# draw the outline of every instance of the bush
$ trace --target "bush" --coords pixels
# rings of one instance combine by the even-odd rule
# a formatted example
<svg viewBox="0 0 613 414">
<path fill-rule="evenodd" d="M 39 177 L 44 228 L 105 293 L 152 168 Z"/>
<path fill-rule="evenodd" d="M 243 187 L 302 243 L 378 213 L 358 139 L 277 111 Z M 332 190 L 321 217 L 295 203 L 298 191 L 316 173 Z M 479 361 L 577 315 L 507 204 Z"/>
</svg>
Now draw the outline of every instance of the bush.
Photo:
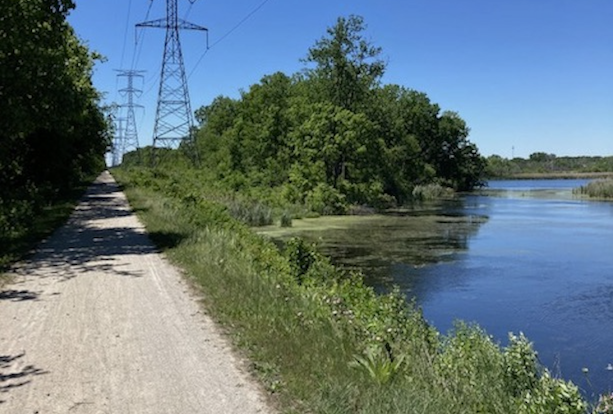
<svg viewBox="0 0 613 414">
<path fill-rule="evenodd" d="M 449 198 L 453 197 L 455 193 L 454 190 L 448 187 L 445 187 L 439 184 L 428 184 L 426 185 L 419 185 L 415 186 L 412 192 L 412 196 L 414 200 L 421 201 L 428 201 L 440 199 L 445 198 Z"/>
<path fill-rule="evenodd" d="M 312 190 L 307 193 L 306 200 L 306 204 L 309 209 L 317 213 L 324 215 L 345 214 L 347 210 L 347 205 L 344 194 L 342 194 L 336 189 L 327 184 L 320 183 Z"/>
<path fill-rule="evenodd" d="M 577 387 L 571 383 L 558 379 L 553 378 L 548 372 L 544 372 L 533 390 L 527 392 L 518 409 L 518 414 L 585 414 L 587 409 L 587 405 L 582 399 L 579 391 Z"/>
<path fill-rule="evenodd" d="M 285 209 L 282 213 L 280 220 L 280 226 L 283 227 L 292 227 L 292 217 L 291 213 L 286 210 Z"/>
</svg>

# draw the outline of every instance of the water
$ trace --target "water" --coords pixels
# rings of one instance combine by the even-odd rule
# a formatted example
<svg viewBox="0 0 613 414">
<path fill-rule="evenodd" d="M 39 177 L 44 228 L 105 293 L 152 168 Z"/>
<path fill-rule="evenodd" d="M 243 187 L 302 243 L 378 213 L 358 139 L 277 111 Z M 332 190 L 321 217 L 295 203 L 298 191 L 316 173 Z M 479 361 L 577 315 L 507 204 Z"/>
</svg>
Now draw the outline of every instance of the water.
<svg viewBox="0 0 613 414">
<path fill-rule="evenodd" d="M 368 283 L 381 290 L 393 284 L 399 285 L 408 296 L 416 298 L 428 320 L 442 332 L 449 331 L 456 319 L 477 322 L 504 345 L 510 332 L 523 332 L 533 341 L 541 362 L 556 374 L 577 384 L 587 396 L 613 390 L 613 372 L 605 369 L 613 360 L 613 203 L 578 200 L 572 197 L 571 189 L 586 184 L 585 180 L 552 180 L 546 181 L 493 181 L 486 192 L 446 203 L 417 208 L 390 216 L 350 219 L 344 226 L 337 223 L 333 229 L 295 229 L 304 237 L 319 241 L 320 247 L 338 263 L 365 268 Z M 589 383 L 581 369 L 589 368 Z"/>
</svg>

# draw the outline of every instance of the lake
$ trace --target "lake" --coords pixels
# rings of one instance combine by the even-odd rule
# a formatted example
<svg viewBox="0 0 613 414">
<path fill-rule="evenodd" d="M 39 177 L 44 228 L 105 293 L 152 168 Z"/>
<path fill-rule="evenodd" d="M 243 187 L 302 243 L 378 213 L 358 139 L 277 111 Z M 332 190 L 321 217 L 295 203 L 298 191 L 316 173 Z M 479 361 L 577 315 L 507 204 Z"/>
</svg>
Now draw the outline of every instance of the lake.
<svg viewBox="0 0 613 414">
<path fill-rule="evenodd" d="M 613 389 L 613 370 L 607 368 L 613 361 L 613 203 L 582 200 L 573 197 L 571 189 L 586 184 L 588 180 L 523 180 L 491 182 L 487 190 L 448 201 L 423 205 L 381 216 L 338 217 L 296 221 L 292 232 L 314 241 L 337 263 L 363 269 L 368 283 L 381 292 L 396 284 L 411 298 L 415 297 L 427 320 L 443 332 L 450 330 L 455 319 L 477 323 L 504 345 L 510 332 L 523 332 L 534 344 L 541 362 L 556 375 L 572 380 L 588 396 Z M 582 372 L 582 368 L 589 368 L 588 378 Z"/>
</svg>

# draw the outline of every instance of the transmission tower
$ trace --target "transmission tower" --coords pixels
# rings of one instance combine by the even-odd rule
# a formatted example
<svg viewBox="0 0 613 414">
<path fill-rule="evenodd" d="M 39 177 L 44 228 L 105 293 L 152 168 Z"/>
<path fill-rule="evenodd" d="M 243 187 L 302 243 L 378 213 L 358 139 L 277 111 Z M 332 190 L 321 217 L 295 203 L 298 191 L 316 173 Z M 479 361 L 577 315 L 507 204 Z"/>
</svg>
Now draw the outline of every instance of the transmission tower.
<svg viewBox="0 0 613 414">
<path fill-rule="evenodd" d="M 193 121 L 179 34 L 181 30 L 193 30 L 208 31 L 208 29 L 178 18 L 178 0 L 166 0 L 166 18 L 140 23 L 135 27 L 166 28 L 165 43 L 153 138 L 153 147 L 177 148 L 185 140 L 193 141 Z M 190 0 L 191 4 L 196 0 Z"/>
<path fill-rule="evenodd" d="M 112 166 L 118 166 L 121 162 L 123 154 L 124 139 L 124 135 L 123 122 L 126 118 L 115 118 L 114 120 L 116 124 L 115 130 L 116 134 L 113 140 L 112 151 Z"/>
<path fill-rule="evenodd" d="M 143 108 L 143 106 L 134 103 L 134 98 L 138 97 L 142 94 L 142 90 L 135 87 L 134 82 L 134 78 L 143 78 L 144 71 L 134 70 L 117 70 L 118 74 L 117 77 L 125 77 L 127 81 L 127 86 L 119 91 L 122 96 L 126 97 L 126 103 L 118 106 L 121 108 L 126 108 L 125 129 L 123 130 L 121 146 L 121 156 L 122 156 L 131 149 L 137 150 L 139 146 L 134 109 L 137 108 Z"/>
</svg>

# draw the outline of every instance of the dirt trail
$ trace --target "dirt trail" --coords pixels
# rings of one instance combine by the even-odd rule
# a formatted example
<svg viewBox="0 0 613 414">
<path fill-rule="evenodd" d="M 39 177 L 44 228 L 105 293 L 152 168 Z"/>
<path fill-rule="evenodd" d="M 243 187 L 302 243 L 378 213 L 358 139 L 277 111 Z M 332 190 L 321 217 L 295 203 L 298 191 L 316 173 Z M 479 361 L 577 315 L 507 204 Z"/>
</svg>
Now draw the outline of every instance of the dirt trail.
<svg viewBox="0 0 613 414">
<path fill-rule="evenodd" d="M 0 290 L 0 413 L 38 414 L 59 413 L 65 414 L 98 413 L 120 414 L 137 413 L 183 414 L 198 413 L 270 413 L 263 395 L 242 369 L 241 364 L 209 318 L 205 315 L 176 270 L 158 254 L 109 173 L 105 171 L 91 187 L 67 224 L 41 245 L 34 258 L 16 268 L 16 282 Z"/>
</svg>

